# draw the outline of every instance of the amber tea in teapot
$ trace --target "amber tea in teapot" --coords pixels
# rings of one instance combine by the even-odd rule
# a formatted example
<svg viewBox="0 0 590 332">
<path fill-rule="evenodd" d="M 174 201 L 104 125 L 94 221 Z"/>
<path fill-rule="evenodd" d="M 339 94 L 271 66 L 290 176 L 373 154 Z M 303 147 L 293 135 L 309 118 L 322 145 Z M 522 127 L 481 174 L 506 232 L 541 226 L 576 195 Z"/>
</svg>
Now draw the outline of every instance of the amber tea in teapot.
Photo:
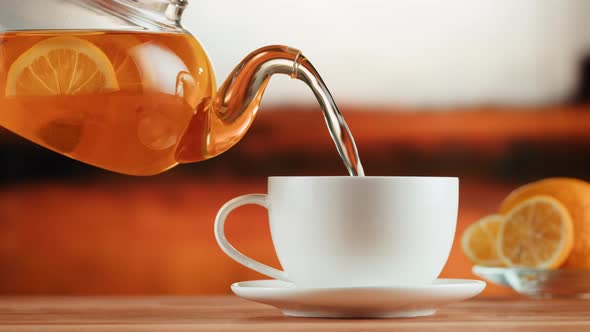
<svg viewBox="0 0 590 332">
<path fill-rule="evenodd" d="M 270 46 L 254 51 L 241 62 L 218 90 L 211 62 L 199 41 L 179 24 L 187 0 L 47 0 L 41 3 L 33 0 L 21 0 L 10 5 L 0 4 L 0 126 L 43 146 L 70 157 L 112 171 L 134 175 L 151 175 L 161 173 L 178 164 L 206 160 L 227 151 L 245 135 L 255 117 L 269 79 L 276 74 L 283 74 L 306 83 L 316 95 L 339 153 L 351 175 L 364 175 L 352 136 L 330 93 L 314 67 L 298 50 L 283 46 Z M 38 13 L 43 5 L 59 18 L 62 14 L 63 19 L 45 21 Z M 24 28 L 17 24 L 15 29 L 3 28 L 13 17 L 23 16 Z M 32 24 L 36 29 L 27 29 L 27 24 Z"/>
<path fill-rule="evenodd" d="M 0 66 L 0 111 L 0 124 L 10 130 L 45 147 L 97 166 L 131 174 L 152 174 L 164 171 L 177 163 L 177 149 L 183 135 L 188 134 L 194 141 L 203 136 L 202 132 L 186 133 L 190 123 L 193 130 L 203 129 L 207 119 L 195 111 L 202 96 L 212 96 L 215 77 L 205 53 L 198 43 L 188 35 L 172 33 L 64 32 L 43 32 L 7 33 L 0 38 L 2 56 Z M 206 159 L 206 150 L 194 149 L 185 158 L 196 160 Z M 191 76 L 190 87 L 183 81 L 165 82 L 171 79 L 182 79 L 183 72 Z M 163 69 L 173 71 L 174 77 L 159 72 L 152 62 L 159 62 Z"/>
</svg>

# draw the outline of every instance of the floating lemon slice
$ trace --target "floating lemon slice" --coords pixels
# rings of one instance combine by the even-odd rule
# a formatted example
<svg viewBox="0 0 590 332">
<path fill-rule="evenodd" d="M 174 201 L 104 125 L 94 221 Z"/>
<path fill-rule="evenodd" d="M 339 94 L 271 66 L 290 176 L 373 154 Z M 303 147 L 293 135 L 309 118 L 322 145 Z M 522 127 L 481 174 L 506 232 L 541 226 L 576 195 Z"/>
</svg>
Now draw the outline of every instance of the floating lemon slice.
<svg viewBox="0 0 590 332">
<path fill-rule="evenodd" d="M 63 36 L 46 39 L 36 44 L 16 59 L 10 68 L 8 74 L 6 96 L 42 96 L 65 95 L 77 95 L 119 90 L 115 71 L 108 57 L 95 45 L 81 38 Z"/>
<path fill-rule="evenodd" d="M 112 37 L 105 33 L 104 35 L 94 36 L 92 42 L 102 50 L 108 57 L 114 69 L 120 89 L 129 92 L 134 92 L 142 90 L 142 78 L 140 73 L 140 69 L 133 58 L 133 50 L 141 46 L 143 42 L 138 37 L 131 35 L 119 35 Z"/>
<path fill-rule="evenodd" d="M 504 221 L 504 217 L 501 215 L 495 214 L 493 215 L 487 216 L 479 220 L 468 227 L 463 234 L 462 239 L 462 247 L 464 252 L 473 263 L 485 266 L 502 266 L 503 264 L 498 255 L 497 244 L 497 239 L 498 233 Z"/>
<path fill-rule="evenodd" d="M 498 254 L 500 258 L 506 265 L 511 266 L 554 269 L 560 267 L 565 261 L 572 250 L 574 240 L 573 225 L 570 214 L 565 206 L 557 200 L 549 196 L 534 196 L 523 201 L 508 212 L 505 222 L 501 226 L 498 235 Z"/>
</svg>

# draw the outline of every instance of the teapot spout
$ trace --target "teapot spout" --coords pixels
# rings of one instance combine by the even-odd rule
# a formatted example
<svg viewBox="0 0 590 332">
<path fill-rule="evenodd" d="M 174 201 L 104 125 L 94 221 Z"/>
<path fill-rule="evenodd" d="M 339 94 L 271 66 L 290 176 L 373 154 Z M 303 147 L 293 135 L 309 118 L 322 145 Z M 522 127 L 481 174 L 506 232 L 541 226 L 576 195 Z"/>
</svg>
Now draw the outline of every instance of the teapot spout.
<svg viewBox="0 0 590 332">
<path fill-rule="evenodd" d="M 207 133 L 200 145 L 203 150 L 204 160 L 225 152 L 239 141 L 245 134 L 251 125 L 257 113 L 267 86 L 271 77 L 276 74 L 283 74 L 302 81 L 312 89 L 322 109 L 328 128 L 340 155 L 351 175 L 364 175 L 357 149 L 349 129 L 325 84 L 313 66 L 302 54 L 299 50 L 283 46 L 268 46 L 257 50 L 246 57 L 232 72 L 213 98 L 203 101 L 196 112 L 208 117 L 204 129 L 201 124 L 199 130 Z M 194 149 L 186 149 L 187 145 L 193 145 L 197 142 L 182 144 L 185 148 L 178 151 L 177 158 L 179 162 L 195 161 L 188 155 L 183 155 L 183 151 L 189 151 Z M 194 139 L 189 126 L 188 134 L 182 140 L 189 140 Z"/>
<path fill-rule="evenodd" d="M 217 93 L 210 106 L 212 110 L 225 122 L 232 122 L 239 118 L 242 114 L 250 114 L 255 115 L 261 102 L 264 93 L 271 77 L 276 74 L 282 74 L 294 77 L 294 74 L 297 70 L 299 63 L 303 58 L 300 51 L 295 49 L 284 46 L 269 46 L 257 50 L 246 57 L 232 72 L 220 88 Z"/>
</svg>

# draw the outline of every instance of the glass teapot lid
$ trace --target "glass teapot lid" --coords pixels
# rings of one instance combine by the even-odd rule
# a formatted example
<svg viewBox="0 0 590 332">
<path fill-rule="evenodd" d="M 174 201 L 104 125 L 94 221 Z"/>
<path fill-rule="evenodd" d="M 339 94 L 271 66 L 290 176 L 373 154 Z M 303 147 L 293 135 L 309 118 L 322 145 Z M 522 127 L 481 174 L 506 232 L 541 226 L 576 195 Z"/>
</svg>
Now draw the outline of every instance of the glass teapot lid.
<svg viewBox="0 0 590 332">
<path fill-rule="evenodd" d="M 167 27 L 175 26 L 179 26 L 181 17 L 184 10 L 188 4 L 188 0 L 84 0 L 88 5 L 100 8 L 118 17 L 139 23 L 149 23 L 157 25 L 163 25 Z"/>
<path fill-rule="evenodd" d="M 121 30 L 128 31 L 132 30 L 145 31 L 182 31 L 180 21 L 184 10 L 188 4 L 188 0 L 48 0 L 42 1 L 34 0 L 0 1 L 0 31 L 39 30 Z M 49 13 L 41 15 L 39 13 Z"/>
</svg>

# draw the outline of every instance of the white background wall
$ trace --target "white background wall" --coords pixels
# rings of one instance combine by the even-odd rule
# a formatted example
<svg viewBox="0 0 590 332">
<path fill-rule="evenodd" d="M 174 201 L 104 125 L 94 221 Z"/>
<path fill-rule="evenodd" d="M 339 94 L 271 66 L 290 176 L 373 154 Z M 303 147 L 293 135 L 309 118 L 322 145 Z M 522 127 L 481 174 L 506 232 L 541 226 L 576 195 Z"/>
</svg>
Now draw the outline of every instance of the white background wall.
<svg viewBox="0 0 590 332">
<path fill-rule="evenodd" d="M 339 103 L 368 104 L 388 104 L 445 106 L 488 103 L 509 104 L 536 104 L 561 101 L 571 93 L 577 80 L 577 64 L 587 47 L 590 1 L 583 0 L 300 0 L 192 0 L 183 23 L 196 35 L 210 53 L 220 83 L 247 53 L 258 47 L 269 44 L 285 44 L 301 49 L 321 72 Z M 274 80 L 269 88 L 265 102 L 314 102 L 313 98 L 303 85 L 285 78 Z"/>
</svg>

